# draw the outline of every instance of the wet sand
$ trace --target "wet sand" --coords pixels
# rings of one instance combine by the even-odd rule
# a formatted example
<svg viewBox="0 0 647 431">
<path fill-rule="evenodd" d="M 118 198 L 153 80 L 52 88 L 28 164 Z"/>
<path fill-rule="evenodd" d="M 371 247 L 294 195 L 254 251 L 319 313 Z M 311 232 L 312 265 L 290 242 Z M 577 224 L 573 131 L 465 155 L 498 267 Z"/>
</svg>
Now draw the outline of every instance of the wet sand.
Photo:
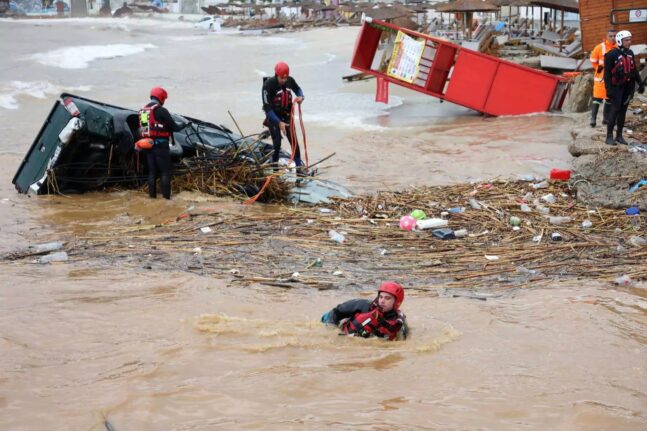
<svg viewBox="0 0 647 431">
<path fill-rule="evenodd" d="M 415 334 L 409 342 L 392 344 L 341 337 L 317 324 L 321 313 L 353 295 L 369 297 L 374 285 L 358 291 L 287 290 L 264 287 L 242 288 L 228 282 L 184 273 L 120 269 L 116 259 L 113 270 L 98 270 L 82 261 L 44 266 L 27 263 L 0 263 L 0 429 L 101 429 L 106 416 L 117 430 L 124 429 L 532 429 L 643 429 L 647 418 L 644 358 L 647 351 L 647 294 L 643 288 L 623 289 L 600 283 L 559 283 L 484 302 L 463 298 L 440 298 L 411 290 L 403 306 Z M 304 113 L 311 161 L 336 152 L 323 174 L 359 192 L 530 174 L 544 175 L 551 167 L 568 167 L 569 128 L 584 121 L 578 116 L 559 115 L 489 118 L 391 86 L 391 107 L 373 104 L 374 82 L 343 84 L 340 76 L 350 74 L 349 61 L 357 28 L 323 29 L 265 37 L 205 34 L 181 23 L 101 19 L 36 22 L 0 21 L 0 49 L 0 192 L 0 253 L 31 243 L 111 228 L 127 217 L 153 223 L 174 217 L 191 205 L 212 198 L 182 192 L 170 202 L 149 200 L 135 191 L 77 196 L 29 197 L 15 193 L 10 180 L 61 90 L 133 109 L 144 103 L 150 86 L 162 84 L 170 91 L 168 106 L 172 111 L 234 127 L 226 111 L 232 111 L 244 132 L 259 131 L 261 72 L 269 72 L 277 58 L 288 62 L 306 94 Z M 87 68 L 62 68 L 64 55 L 52 51 L 82 45 L 126 45 L 139 47 L 139 54 L 87 61 Z M 213 200 L 214 205 L 229 213 L 278 210 L 261 206 L 243 210 L 233 201 Z"/>
</svg>

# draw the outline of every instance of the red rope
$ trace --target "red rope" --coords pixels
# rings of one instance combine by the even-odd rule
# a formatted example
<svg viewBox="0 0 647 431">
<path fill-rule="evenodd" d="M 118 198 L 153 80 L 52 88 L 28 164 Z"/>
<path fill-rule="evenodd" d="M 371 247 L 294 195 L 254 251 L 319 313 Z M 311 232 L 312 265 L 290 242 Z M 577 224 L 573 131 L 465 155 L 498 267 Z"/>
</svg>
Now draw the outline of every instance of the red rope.
<svg viewBox="0 0 647 431">
<path fill-rule="evenodd" d="M 294 103 L 291 108 L 290 121 L 289 127 L 290 127 L 291 156 L 288 165 L 293 162 L 298 144 L 295 128 L 294 119 Z M 273 178 L 280 175 L 279 173 L 271 173 L 266 179 L 263 185 L 257 194 L 243 202 L 244 205 L 255 203 L 258 199 L 265 191 L 271 182 Z M 308 160 L 306 142 L 306 136 L 303 121 L 300 102 L 299 105 L 299 113 L 300 125 L 304 142 L 304 148 L 306 164 L 307 169 L 309 165 Z"/>
</svg>

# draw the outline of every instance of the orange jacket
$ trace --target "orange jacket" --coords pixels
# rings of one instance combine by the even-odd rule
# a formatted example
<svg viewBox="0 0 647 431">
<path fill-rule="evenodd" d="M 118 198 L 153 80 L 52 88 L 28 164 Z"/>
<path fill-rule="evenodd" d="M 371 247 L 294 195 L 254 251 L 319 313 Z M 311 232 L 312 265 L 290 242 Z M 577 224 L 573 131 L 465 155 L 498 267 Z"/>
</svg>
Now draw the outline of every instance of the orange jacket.
<svg viewBox="0 0 647 431">
<path fill-rule="evenodd" d="M 606 99 L 606 91 L 604 81 L 604 55 L 616 47 L 616 43 L 612 44 L 605 40 L 605 41 L 597 45 L 593 50 L 590 57 L 590 61 L 592 65 L 594 73 L 594 78 L 593 97 L 595 98 Z"/>
</svg>

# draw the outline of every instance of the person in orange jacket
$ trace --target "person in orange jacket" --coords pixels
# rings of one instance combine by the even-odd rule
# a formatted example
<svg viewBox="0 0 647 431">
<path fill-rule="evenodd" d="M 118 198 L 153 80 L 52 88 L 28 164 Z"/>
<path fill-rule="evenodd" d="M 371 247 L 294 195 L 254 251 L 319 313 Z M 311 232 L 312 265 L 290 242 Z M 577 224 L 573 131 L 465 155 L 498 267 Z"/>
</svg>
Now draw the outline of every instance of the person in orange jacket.
<svg viewBox="0 0 647 431">
<path fill-rule="evenodd" d="M 593 101 L 590 124 L 591 127 L 596 127 L 599 107 L 604 103 L 603 114 L 603 126 L 608 123 L 608 118 L 611 106 L 607 97 L 604 80 L 604 55 L 609 52 L 617 46 L 615 40 L 616 30 L 610 28 L 606 34 L 606 39 L 595 47 L 592 52 L 590 58 L 594 73 L 593 97 Z"/>
</svg>

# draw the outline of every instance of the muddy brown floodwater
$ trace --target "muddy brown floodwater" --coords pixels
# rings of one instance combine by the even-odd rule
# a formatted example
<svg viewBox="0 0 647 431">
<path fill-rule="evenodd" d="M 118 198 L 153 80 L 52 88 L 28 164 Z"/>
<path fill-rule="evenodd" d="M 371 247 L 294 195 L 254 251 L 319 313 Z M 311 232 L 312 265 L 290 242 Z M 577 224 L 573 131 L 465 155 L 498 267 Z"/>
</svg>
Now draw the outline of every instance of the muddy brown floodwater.
<svg viewBox="0 0 647 431">
<path fill-rule="evenodd" d="M 351 296 L 372 297 L 375 285 L 356 290 L 283 289 L 263 286 L 243 287 L 218 279 L 181 272 L 121 268 L 117 259 L 111 269 L 98 269 L 80 259 L 52 265 L 1 261 L 0 275 L 0 430 L 104 430 L 106 418 L 115 430 L 300 429 L 405 430 L 644 430 L 647 422 L 647 292 L 643 284 L 624 288 L 583 279 L 523 290 L 483 301 L 465 298 L 447 298 L 410 288 L 403 306 L 414 334 L 407 342 L 392 343 L 343 337 L 319 324 L 320 314 Z M 242 210 L 236 202 L 181 192 L 170 202 L 149 200 L 135 191 L 75 196 L 25 196 L 15 193 L 10 180 L 59 93 L 65 91 L 133 109 L 145 103 L 149 87 L 160 84 L 169 89 L 168 107 L 173 111 L 231 126 L 227 110 L 232 112 L 245 132 L 259 130 L 261 76 L 279 59 L 287 61 L 306 94 L 304 113 L 311 161 L 335 152 L 323 174 L 359 192 L 532 174 L 544 175 L 552 167 L 568 167 L 569 128 L 585 121 L 579 116 L 547 115 L 484 119 L 466 110 L 393 87 L 389 107 L 373 103 L 374 82 L 344 84 L 357 28 L 323 29 L 271 36 L 209 35 L 178 21 L 82 19 L 34 22 L 0 21 L 0 218 L 1 252 L 16 250 L 24 245 L 114 229 L 127 217 L 154 223 L 175 217 L 191 205 L 208 201 L 233 217 L 244 217 L 247 211 L 282 211 L 276 207 L 259 205 Z"/>
</svg>

